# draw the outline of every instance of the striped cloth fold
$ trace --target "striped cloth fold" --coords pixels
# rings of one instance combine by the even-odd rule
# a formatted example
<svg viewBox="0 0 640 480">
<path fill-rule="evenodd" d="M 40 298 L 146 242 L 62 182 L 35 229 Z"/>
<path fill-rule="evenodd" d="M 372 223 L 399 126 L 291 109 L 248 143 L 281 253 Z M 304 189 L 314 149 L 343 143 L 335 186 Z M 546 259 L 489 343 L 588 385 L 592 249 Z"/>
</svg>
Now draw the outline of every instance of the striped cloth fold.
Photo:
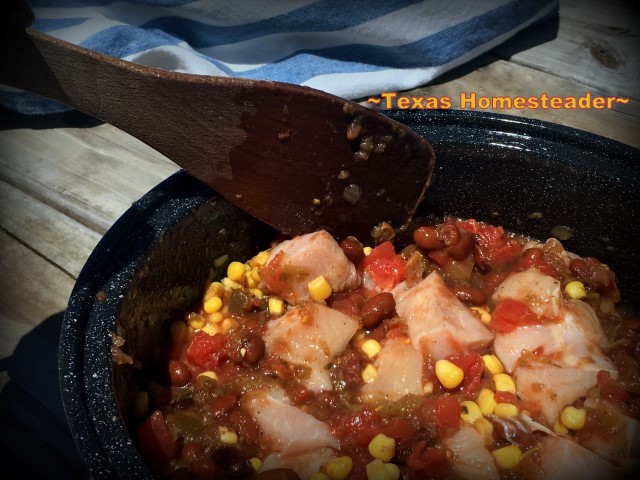
<svg viewBox="0 0 640 480">
<path fill-rule="evenodd" d="M 116 2 L 105 0 L 30 0 L 36 19 L 33 28 L 83 47 L 144 65 L 187 73 L 271 80 L 310 86 L 345 98 L 356 99 L 386 91 L 402 91 L 426 84 L 439 75 L 491 49 L 538 20 L 557 14 L 558 0 L 376 0 L 351 2 L 343 0 L 281 0 L 272 2 L 260 0 L 139 0 Z M 51 113 L 66 110 L 66 106 L 23 92 L 4 87 L 0 92 L 0 101 L 4 106 L 26 113 Z"/>
</svg>

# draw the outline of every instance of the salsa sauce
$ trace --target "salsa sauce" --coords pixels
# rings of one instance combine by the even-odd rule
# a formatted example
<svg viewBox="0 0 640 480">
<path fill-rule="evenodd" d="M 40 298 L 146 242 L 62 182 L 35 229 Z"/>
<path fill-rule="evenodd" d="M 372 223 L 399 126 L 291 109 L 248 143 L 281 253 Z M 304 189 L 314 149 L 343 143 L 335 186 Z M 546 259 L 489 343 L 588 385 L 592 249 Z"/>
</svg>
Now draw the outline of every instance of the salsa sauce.
<svg viewBox="0 0 640 480">
<path fill-rule="evenodd" d="M 601 443 L 616 443 L 609 438 L 640 417 L 638 373 L 640 350 L 640 319 L 621 317 L 613 308 L 618 296 L 614 273 L 597 260 L 570 255 L 556 239 L 541 244 L 474 220 L 446 219 L 442 224 L 416 228 L 412 244 L 397 252 L 390 240 L 369 248 L 351 237 L 339 243 L 339 250 L 314 251 L 313 238 L 304 247 L 315 263 L 329 262 L 331 272 L 309 279 L 310 267 L 285 261 L 286 255 L 298 255 L 293 244 L 276 253 L 262 252 L 246 262 L 231 262 L 227 277 L 210 285 L 199 306 L 171 326 L 172 345 L 163 361 L 165 374 L 140 394 L 136 406 L 141 419 L 135 437 L 143 455 L 159 478 L 255 478 L 372 479 L 506 478 L 540 479 L 548 475 L 546 439 L 569 441 L 605 459 L 614 474 L 621 476 L 630 460 L 626 445 L 615 446 L 613 454 L 602 453 Z M 550 351 L 548 346 L 523 351 L 508 370 L 501 360 L 497 340 L 506 341 L 526 327 L 541 333 L 547 327 L 560 332 L 573 328 L 568 322 L 593 316 L 602 328 L 589 327 L 588 335 L 604 334 L 590 343 L 602 356 L 602 371 L 585 361 L 567 360 L 567 348 Z M 533 381 L 520 391 L 521 379 L 529 369 L 550 366 L 562 365 L 592 374 L 584 389 L 549 417 L 541 392 L 551 386 Z M 419 317 L 414 308 L 455 316 L 464 308 L 461 323 L 474 319 L 473 331 L 444 329 L 442 336 L 450 343 L 443 347 L 427 332 L 417 332 Z M 319 323 L 330 309 L 350 321 L 344 348 L 332 354 L 318 328 L 304 338 L 305 315 Z M 559 288 L 553 294 L 543 288 L 539 296 L 517 293 L 531 287 L 506 285 L 524 277 L 522 273 Z M 294 311 L 303 317 L 295 332 L 279 338 L 275 328 L 287 328 L 286 319 L 297 322 Z M 318 430 L 322 439 L 316 448 L 303 446 Z M 313 361 L 304 361 L 304 348 L 315 351 Z M 442 296 L 442 303 L 423 305 L 427 298 Z M 268 411 L 282 419 L 262 418 L 260 412 Z M 279 345 L 299 334 L 303 336 L 290 345 Z M 342 278 L 325 280 L 345 267 Z M 423 284 L 430 291 L 423 297 L 417 293 Z M 317 334 L 318 341 L 303 342 Z M 288 293 L 302 285 L 301 293 Z M 380 391 L 368 386 L 381 384 Z"/>
</svg>

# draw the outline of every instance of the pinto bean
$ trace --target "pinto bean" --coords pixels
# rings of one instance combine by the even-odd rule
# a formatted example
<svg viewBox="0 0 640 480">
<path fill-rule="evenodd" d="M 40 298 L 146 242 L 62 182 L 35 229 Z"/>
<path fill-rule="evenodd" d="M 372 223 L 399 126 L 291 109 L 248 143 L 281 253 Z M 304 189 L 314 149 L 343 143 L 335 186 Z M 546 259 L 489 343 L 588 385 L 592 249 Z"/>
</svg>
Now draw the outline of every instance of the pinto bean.
<svg viewBox="0 0 640 480">
<path fill-rule="evenodd" d="M 245 349 L 244 360 L 247 364 L 252 365 L 256 364 L 263 356 L 265 352 L 265 343 L 261 336 L 255 332 L 251 332 L 244 337 L 244 338 L 241 342 L 241 346 Z"/>
<path fill-rule="evenodd" d="M 464 260 L 468 255 L 472 253 L 474 244 L 473 236 L 469 234 L 461 232 L 458 242 L 450 246 L 446 250 L 450 257 L 456 260 Z"/>
<path fill-rule="evenodd" d="M 482 305 L 486 302 L 487 296 L 480 290 L 470 285 L 466 284 L 459 284 L 451 287 L 450 286 L 450 290 L 457 296 L 459 300 L 465 303 L 473 305 Z"/>
<path fill-rule="evenodd" d="M 181 361 L 177 360 L 170 360 L 168 368 L 170 377 L 171 385 L 175 387 L 181 387 L 186 385 L 192 379 L 192 375 L 189 369 L 185 363 Z"/>
<path fill-rule="evenodd" d="M 613 273 L 607 266 L 596 259 L 589 257 L 572 259 L 569 265 L 570 271 L 581 281 L 592 289 L 596 291 L 606 290 L 611 285 L 615 278 Z"/>
<path fill-rule="evenodd" d="M 421 248 L 425 250 L 433 250 L 441 248 L 445 245 L 439 236 L 438 232 L 435 227 L 424 226 L 416 229 L 413 233 L 413 238 L 415 243 Z"/>
<path fill-rule="evenodd" d="M 203 458 L 196 460 L 191 463 L 191 470 L 197 480 L 211 480 L 224 479 L 228 478 L 224 471 L 217 463 L 210 459 Z"/>
<path fill-rule="evenodd" d="M 451 223 L 445 223 L 438 226 L 437 229 L 438 235 L 442 240 L 445 246 L 449 247 L 457 244 L 461 237 L 460 232 L 458 228 L 455 224 Z"/>
<path fill-rule="evenodd" d="M 238 449 L 234 447 L 222 447 L 215 452 L 214 459 L 224 470 L 228 475 L 234 478 L 246 478 L 254 472 L 253 468 L 249 460 L 245 458 L 242 452 Z"/>
<path fill-rule="evenodd" d="M 277 468 L 275 469 L 267 470 L 258 474 L 255 478 L 255 480 L 300 480 L 300 478 L 294 470 L 287 468 Z"/>
<path fill-rule="evenodd" d="M 353 237 L 348 237 L 340 242 L 340 246 L 347 257 L 352 263 L 357 264 L 361 262 L 364 257 L 363 245 L 359 241 Z"/>
<path fill-rule="evenodd" d="M 379 324 L 383 319 L 388 318 L 392 315 L 395 309 L 395 301 L 393 295 L 388 292 L 383 292 L 369 299 L 361 308 L 361 318 L 363 325 L 367 328 L 373 328 Z"/>
</svg>

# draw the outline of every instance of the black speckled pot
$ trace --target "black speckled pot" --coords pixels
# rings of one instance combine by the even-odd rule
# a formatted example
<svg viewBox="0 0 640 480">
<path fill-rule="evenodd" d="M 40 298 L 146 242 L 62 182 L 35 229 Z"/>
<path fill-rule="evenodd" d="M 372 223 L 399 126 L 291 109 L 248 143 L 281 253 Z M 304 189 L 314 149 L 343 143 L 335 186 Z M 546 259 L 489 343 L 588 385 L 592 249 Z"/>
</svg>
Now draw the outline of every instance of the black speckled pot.
<svg viewBox="0 0 640 480">
<path fill-rule="evenodd" d="M 224 271 L 212 268 L 213 260 L 227 253 L 231 259 L 247 258 L 268 244 L 276 232 L 242 213 L 185 173 L 177 173 L 144 196 L 110 229 L 89 258 L 73 290 L 65 316 L 60 343 L 60 380 L 68 421 L 82 455 L 95 478 L 153 478 L 137 451 L 130 430 L 133 420 L 131 405 L 146 369 L 114 365 L 111 360 L 111 333 L 116 331 L 126 339 L 124 350 L 146 366 L 168 341 L 168 328 L 163 328 L 199 299 L 207 282 Z M 433 184 L 419 213 L 426 216 L 447 214 L 489 221 L 539 239 L 547 238 L 556 224 L 572 228 L 576 233 L 565 245 L 578 254 L 600 258 L 617 272 L 619 285 L 628 307 L 640 311 L 640 152 L 622 144 L 566 127 L 501 115 L 458 111 L 388 112 L 390 116 L 408 125 L 431 141 L 438 158 Z M 542 212 L 542 218 L 534 221 L 528 218 L 532 212 Z"/>
</svg>

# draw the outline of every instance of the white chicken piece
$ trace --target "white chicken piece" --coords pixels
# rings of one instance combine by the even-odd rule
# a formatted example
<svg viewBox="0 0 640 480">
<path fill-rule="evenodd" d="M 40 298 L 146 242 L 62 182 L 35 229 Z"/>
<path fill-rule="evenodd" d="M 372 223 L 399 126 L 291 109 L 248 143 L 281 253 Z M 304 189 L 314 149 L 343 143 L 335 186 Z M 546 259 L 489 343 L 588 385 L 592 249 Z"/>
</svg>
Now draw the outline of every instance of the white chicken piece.
<svg viewBox="0 0 640 480">
<path fill-rule="evenodd" d="M 316 391 L 333 389 L 330 377 L 326 365 L 332 361 L 334 357 L 343 351 L 359 327 L 359 322 L 342 313 L 320 304 L 309 302 L 290 310 L 282 316 L 269 322 L 265 333 L 263 337 L 267 354 L 276 356 L 292 364 L 302 366 L 308 369 L 308 374 L 301 381 L 308 388 Z"/>
<path fill-rule="evenodd" d="M 488 480 L 499 479 L 500 476 L 492 455 L 486 448 L 484 438 L 475 428 L 469 425 L 465 425 L 450 437 L 446 438 L 443 442 L 453 455 L 452 467 L 457 476 L 469 480 Z"/>
<path fill-rule="evenodd" d="M 609 480 L 622 478 L 623 472 L 599 456 L 570 439 L 558 436 L 548 436 L 541 441 L 542 447 L 540 452 L 541 464 L 545 480 L 564 480 L 573 478 L 583 480 Z"/>
<path fill-rule="evenodd" d="M 360 397 L 362 401 L 396 401 L 409 394 L 423 395 L 422 371 L 423 361 L 422 355 L 411 346 L 400 339 L 387 339 L 382 342 L 381 349 L 373 364 L 377 371 L 377 376 L 369 383 L 364 385 L 360 391 Z"/>
<path fill-rule="evenodd" d="M 280 468 L 293 468 L 301 478 L 307 478 L 316 471 L 329 459 L 333 456 L 333 449 L 338 449 L 339 443 L 337 439 L 331 435 L 329 428 L 325 423 L 296 407 L 289 404 L 286 395 L 281 391 L 254 390 L 247 393 L 241 399 L 241 406 L 247 412 L 258 422 L 263 440 L 262 444 L 272 453 L 265 459 L 263 469 Z"/>
<path fill-rule="evenodd" d="M 488 346 L 493 339 L 493 334 L 448 288 L 438 273 L 434 271 L 419 283 L 396 296 L 396 312 L 406 320 L 409 334 L 413 347 L 424 354 L 429 354 L 436 360 L 449 356 L 481 350 Z"/>
<path fill-rule="evenodd" d="M 559 366 L 551 363 L 532 362 L 525 365 L 518 366 L 515 371 L 514 378 L 518 395 L 523 399 L 540 405 L 542 414 L 548 425 L 553 425 L 558 419 L 563 408 L 572 403 L 578 398 L 585 395 L 589 389 L 596 385 L 596 377 L 599 369 L 588 369 L 580 367 Z"/>
<path fill-rule="evenodd" d="M 355 266 L 346 256 L 340 246 L 332 236 L 326 231 L 319 231 L 286 240 L 271 249 L 267 263 L 262 271 L 272 271 L 271 275 L 264 275 L 260 283 L 260 288 L 270 293 L 279 295 L 292 304 L 299 304 L 310 299 L 307 287 L 308 282 L 322 275 L 331 286 L 334 293 L 357 287 L 359 283 L 359 278 Z M 276 281 L 272 278 L 273 272 L 279 277 Z"/>
<path fill-rule="evenodd" d="M 558 314 L 560 321 L 536 325 L 530 325 L 519 327 L 508 333 L 496 333 L 494 343 L 495 353 L 509 373 L 513 372 L 519 358 L 526 351 L 539 353 L 553 358 L 554 363 L 558 365 L 575 366 L 583 366 L 588 369 L 605 370 L 612 372 L 617 377 L 617 372 L 612 362 L 601 352 L 600 348 L 606 341 L 605 335 L 594 311 L 591 306 L 584 302 L 576 300 L 569 300 L 560 309 Z"/>
<path fill-rule="evenodd" d="M 552 277 L 541 272 L 535 268 L 530 268 L 524 271 L 513 273 L 497 287 L 491 298 L 492 303 L 496 304 L 503 300 L 508 299 L 516 300 L 521 302 L 528 306 L 531 311 L 537 315 L 553 319 L 558 315 L 562 301 L 562 294 L 560 281 Z"/>
</svg>

